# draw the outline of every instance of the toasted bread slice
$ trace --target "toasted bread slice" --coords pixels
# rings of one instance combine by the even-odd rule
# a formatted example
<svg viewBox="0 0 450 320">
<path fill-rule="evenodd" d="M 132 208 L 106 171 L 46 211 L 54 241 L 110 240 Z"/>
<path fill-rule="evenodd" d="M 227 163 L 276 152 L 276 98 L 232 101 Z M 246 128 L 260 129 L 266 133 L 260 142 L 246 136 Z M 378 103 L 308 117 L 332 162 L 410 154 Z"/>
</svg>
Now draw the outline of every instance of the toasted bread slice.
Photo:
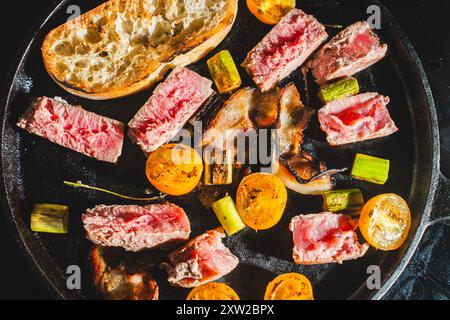
<svg viewBox="0 0 450 320">
<path fill-rule="evenodd" d="M 44 64 L 51 77 L 63 88 L 73 94 L 89 99 L 104 100 L 126 96 L 145 89 L 159 81 L 169 69 L 190 64 L 196 62 L 217 46 L 230 31 L 237 15 L 238 0 L 110 0 L 85 14 L 55 29 L 49 33 L 43 43 L 42 50 Z"/>
</svg>

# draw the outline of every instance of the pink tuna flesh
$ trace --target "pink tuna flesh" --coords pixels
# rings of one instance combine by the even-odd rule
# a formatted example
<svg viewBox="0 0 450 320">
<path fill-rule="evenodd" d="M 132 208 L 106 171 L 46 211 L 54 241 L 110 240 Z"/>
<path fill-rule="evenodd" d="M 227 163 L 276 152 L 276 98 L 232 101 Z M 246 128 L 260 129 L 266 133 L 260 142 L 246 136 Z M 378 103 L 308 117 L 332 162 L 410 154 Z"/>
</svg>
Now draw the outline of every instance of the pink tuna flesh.
<svg viewBox="0 0 450 320">
<path fill-rule="evenodd" d="M 323 42 L 328 36 L 323 25 L 320 24 L 313 16 L 307 15 L 299 9 L 294 9 L 285 16 L 272 30 L 248 55 L 243 65 L 261 91 L 267 91 L 274 87 L 277 83 L 288 76 L 295 70 L 301 66 L 305 61 Z"/>
<path fill-rule="evenodd" d="M 165 81 L 157 86 L 147 103 L 142 107 L 129 124 L 129 135 L 132 140 L 140 146 L 143 151 L 147 154 L 154 151 L 171 140 L 194 114 L 199 108 L 213 93 L 211 81 L 202 77 L 196 73 L 185 68 L 176 68 L 168 77 Z"/>
<path fill-rule="evenodd" d="M 178 250 L 169 255 L 169 262 L 161 265 L 165 268 L 168 274 L 168 281 L 173 285 L 188 288 L 195 287 L 208 282 L 214 281 L 224 276 L 232 271 L 237 266 L 239 262 L 238 258 L 231 253 L 223 244 L 222 240 L 225 236 L 222 231 L 212 230 L 193 239 L 187 244 Z"/>
<path fill-rule="evenodd" d="M 42 97 L 33 102 L 32 106 L 27 110 L 23 117 L 19 119 L 17 125 L 31 133 L 37 135 L 57 144 L 96 159 L 107 162 L 116 163 L 121 154 L 122 150 L 124 136 L 123 131 L 124 126 L 121 122 L 107 118 L 85 110 L 78 106 L 73 106 L 61 101 L 46 97 Z"/>
<path fill-rule="evenodd" d="M 350 76 L 367 68 L 374 64 L 386 56 L 388 48 L 386 44 L 381 44 L 379 38 L 371 29 L 367 22 L 357 22 L 347 28 L 336 36 L 328 43 L 323 48 L 319 50 L 313 59 L 309 64 L 317 83 L 321 84 L 331 80 L 346 76 Z"/>
<path fill-rule="evenodd" d="M 294 248 L 293 252 L 293 256 L 296 263 L 308 265 L 312 264 L 337 263 L 362 257 L 367 251 L 369 246 L 367 244 L 361 245 L 358 241 L 355 231 L 359 223 L 348 216 L 330 213 L 321 213 L 323 214 L 301 215 L 296 217 L 291 221 L 290 229 L 293 233 Z"/>
<path fill-rule="evenodd" d="M 129 251 L 137 251 L 154 248 L 173 242 L 188 240 L 190 233 L 190 224 L 187 216 L 183 209 L 173 204 L 167 203 L 144 206 L 131 205 L 125 206 L 107 206 L 101 205 L 86 211 L 82 218 L 88 239 L 98 245 L 113 247 L 121 247 Z"/>
<path fill-rule="evenodd" d="M 327 135 L 327 140 L 332 145 L 339 145 L 353 143 L 382 137 L 390 135 L 394 133 L 398 130 L 388 111 L 387 106 L 389 102 L 389 98 L 380 95 L 376 93 L 366 93 L 360 95 L 331 102 L 318 111 L 318 116 L 322 129 Z"/>
</svg>

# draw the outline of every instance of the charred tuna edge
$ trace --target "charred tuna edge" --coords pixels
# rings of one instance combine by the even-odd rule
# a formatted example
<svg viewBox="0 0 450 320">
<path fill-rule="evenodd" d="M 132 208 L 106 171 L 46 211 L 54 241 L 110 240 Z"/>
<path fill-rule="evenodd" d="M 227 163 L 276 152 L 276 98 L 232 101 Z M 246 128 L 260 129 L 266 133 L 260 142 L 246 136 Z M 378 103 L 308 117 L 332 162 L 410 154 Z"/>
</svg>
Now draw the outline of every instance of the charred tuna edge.
<svg viewBox="0 0 450 320">
<path fill-rule="evenodd" d="M 318 112 L 318 116 L 321 128 L 327 135 L 327 139 L 330 144 L 334 146 L 358 142 L 388 136 L 398 131 L 398 130 L 388 111 L 387 106 L 389 103 L 389 98 L 376 93 L 365 93 L 359 95 L 334 101 L 326 105 Z"/>
<path fill-rule="evenodd" d="M 323 25 L 318 22 L 313 16 L 309 15 L 298 9 L 294 9 L 287 14 L 255 48 L 250 51 L 242 66 L 247 70 L 247 71 L 261 91 L 267 91 L 271 89 L 280 81 L 285 78 L 304 63 L 309 56 L 326 40 L 328 36 Z"/>
<path fill-rule="evenodd" d="M 169 261 L 161 264 L 161 267 L 167 271 L 168 275 L 168 280 L 171 285 L 187 288 L 195 287 L 219 279 L 234 270 L 239 263 L 239 259 L 231 253 L 229 249 L 223 244 L 222 240 L 225 236 L 223 229 L 211 230 L 191 240 L 184 246 L 172 253 L 168 257 Z"/>
<path fill-rule="evenodd" d="M 369 244 L 360 244 L 355 231 L 358 227 L 358 221 L 348 216 L 326 212 L 318 214 L 300 215 L 293 218 L 289 228 L 293 233 L 293 239 L 294 243 L 293 256 L 294 260 L 297 264 L 306 265 L 334 263 L 341 263 L 348 260 L 353 260 L 363 257 L 369 248 Z"/>
<path fill-rule="evenodd" d="M 33 100 L 30 107 L 18 121 L 17 126 L 31 133 L 39 136 L 57 144 L 101 161 L 116 163 L 121 155 L 124 136 L 124 126 L 121 122 L 101 116 L 91 112 L 86 111 L 82 107 L 69 105 L 67 102 L 59 98 L 40 97 Z"/>
<path fill-rule="evenodd" d="M 135 143 L 147 154 L 154 151 L 171 140 L 193 116 L 197 111 L 213 94 L 212 85 L 211 81 L 188 69 L 179 67 L 173 70 L 166 80 L 158 85 L 149 99 L 128 124 L 129 128 L 128 134 L 131 140 Z"/>
<path fill-rule="evenodd" d="M 190 234 L 190 224 L 187 216 L 183 209 L 173 204 L 166 202 L 167 203 L 142 206 L 132 205 L 98 206 L 93 209 L 88 209 L 82 218 L 88 239 L 98 245 L 113 247 L 121 247 L 128 251 L 136 252 L 146 249 L 156 248 L 174 242 L 184 241 L 188 239 Z"/>
<path fill-rule="evenodd" d="M 337 35 L 318 51 L 314 58 L 307 64 L 312 71 L 317 83 L 322 84 L 328 81 L 347 76 L 350 76 L 363 70 L 369 67 L 385 57 L 388 51 L 388 46 L 385 44 L 381 44 L 380 39 L 367 22 L 358 22 L 348 27 Z"/>
</svg>

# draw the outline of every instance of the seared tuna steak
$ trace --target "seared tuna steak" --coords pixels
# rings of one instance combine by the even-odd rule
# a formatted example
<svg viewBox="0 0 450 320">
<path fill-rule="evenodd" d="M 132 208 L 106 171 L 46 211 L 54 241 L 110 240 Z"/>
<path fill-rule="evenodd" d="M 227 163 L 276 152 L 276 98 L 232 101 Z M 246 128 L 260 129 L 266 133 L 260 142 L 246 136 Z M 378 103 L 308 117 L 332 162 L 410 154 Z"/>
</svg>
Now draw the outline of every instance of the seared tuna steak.
<svg viewBox="0 0 450 320">
<path fill-rule="evenodd" d="M 196 73 L 185 68 L 176 68 L 168 77 L 165 81 L 157 86 L 150 98 L 134 117 L 129 124 L 129 137 L 147 154 L 154 151 L 171 140 L 194 114 L 199 108 L 213 93 L 211 81 L 202 77 Z"/>
<path fill-rule="evenodd" d="M 232 271 L 237 266 L 239 262 L 238 258 L 231 253 L 223 244 L 222 240 L 225 236 L 222 230 L 212 230 L 193 239 L 187 244 L 178 250 L 169 255 L 169 262 L 161 265 L 168 272 L 168 281 L 173 285 L 186 288 L 190 288 L 198 286 L 208 282 L 214 281 L 224 276 Z"/>
<path fill-rule="evenodd" d="M 277 83 L 291 74 L 296 69 L 302 65 L 305 61 L 325 40 L 328 36 L 323 25 L 318 22 L 314 17 L 306 14 L 297 8 L 289 12 L 253 50 L 248 55 L 243 65 L 256 84 L 263 92 L 272 89 Z"/>
<path fill-rule="evenodd" d="M 349 216 L 331 213 L 320 213 L 322 214 L 301 215 L 294 218 L 290 225 L 290 229 L 293 233 L 294 248 L 293 252 L 293 256 L 296 263 L 304 265 L 334 263 L 341 263 L 345 261 L 359 258 L 365 255 L 369 247 L 368 244 L 361 245 L 358 241 L 355 231 L 358 226 L 358 221 L 353 219 Z"/>
<path fill-rule="evenodd" d="M 309 64 L 317 83 L 321 84 L 327 81 L 346 76 L 350 76 L 371 66 L 386 56 L 388 50 L 388 46 L 380 43 L 378 36 L 372 31 L 368 23 L 364 22 L 358 22 L 350 26 L 341 32 L 322 48 L 318 52 Z"/>
<path fill-rule="evenodd" d="M 387 136 L 395 133 L 398 129 L 390 116 L 387 106 L 389 102 L 389 98 L 375 93 L 366 93 L 352 97 L 334 101 L 328 104 L 318 112 L 318 116 L 322 129 L 327 135 L 327 139 L 330 145 L 342 145 Z"/>
<path fill-rule="evenodd" d="M 117 247 L 121 247 L 128 251 L 136 252 L 141 250 L 154 248 L 177 241 L 183 241 L 189 239 L 190 231 L 190 224 L 187 216 L 183 209 L 170 203 L 141 206 L 134 205 L 114 206 L 109 206 L 101 205 L 87 211 L 82 217 L 88 239 L 97 244 L 102 246 Z"/>
<path fill-rule="evenodd" d="M 37 135 L 62 146 L 99 160 L 114 163 L 116 163 L 121 155 L 124 135 L 123 130 L 124 125 L 120 122 L 84 110 L 78 106 L 73 106 L 68 104 L 62 100 L 45 97 L 41 97 L 33 101 L 31 106 L 19 120 L 17 125 L 31 133 Z"/>
</svg>

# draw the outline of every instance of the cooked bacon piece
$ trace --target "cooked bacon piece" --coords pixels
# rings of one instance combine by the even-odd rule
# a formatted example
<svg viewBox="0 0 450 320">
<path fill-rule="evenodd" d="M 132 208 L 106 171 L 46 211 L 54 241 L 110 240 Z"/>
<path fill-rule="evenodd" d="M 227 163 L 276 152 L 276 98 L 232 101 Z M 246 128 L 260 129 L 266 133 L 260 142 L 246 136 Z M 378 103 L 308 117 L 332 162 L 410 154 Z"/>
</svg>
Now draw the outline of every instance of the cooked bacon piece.
<svg viewBox="0 0 450 320">
<path fill-rule="evenodd" d="M 253 101 L 255 95 L 256 89 L 246 87 L 238 91 L 230 97 L 212 121 L 205 133 L 203 135 L 200 144 L 203 147 L 210 146 L 219 149 L 225 149 L 234 142 L 234 138 L 240 133 L 244 133 L 250 130 L 254 130 L 255 126 L 250 118 L 251 112 L 254 107 Z"/>
<path fill-rule="evenodd" d="M 265 128 L 272 127 L 277 120 L 278 114 L 278 103 L 280 92 L 278 88 L 262 93 L 254 88 L 245 87 L 238 91 L 229 98 L 211 122 L 203 136 L 199 146 L 205 147 L 210 146 L 211 148 L 222 149 L 231 148 L 234 146 L 235 138 L 239 135 L 254 131 L 258 128 Z"/>
<path fill-rule="evenodd" d="M 322 130 L 326 133 L 328 142 L 333 146 L 347 144 L 387 136 L 395 133 L 398 129 L 392 119 L 386 106 L 389 104 L 389 98 L 375 93 L 367 93 L 335 101 L 328 104 L 319 111 L 318 115 Z"/>
<path fill-rule="evenodd" d="M 247 71 L 261 91 L 266 91 L 271 89 L 280 81 L 285 78 L 304 63 L 307 58 L 323 43 L 328 36 L 323 25 L 318 22 L 314 17 L 306 14 L 302 11 L 298 9 L 294 9 L 287 14 L 255 48 L 251 50 L 243 64 Z"/>
<path fill-rule="evenodd" d="M 274 89 L 265 92 L 261 92 L 257 90 L 254 91 L 253 104 L 253 108 L 251 111 L 251 119 L 255 124 L 257 128 L 262 129 L 260 128 L 267 129 L 272 128 L 276 123 L 278 119 L 279 115 L 279 109 L 280 89 L 277 87 L 272 88 Z"/>
<path fill-rule="evenodd" d="M 342 263 L 343 261 L 357 259 L 365 255 L 369 247 L 367 244 L 360 245 L 355 231 L 358 226 L 358 222 L 350 217 L 345 215 L 329 213 L 320 213 L 322 214 L 302 215 L 293 218 L 289 228 L 293 233 L 293 238 L 294 244 L 293 255 L 295 263 L 305 265 L 333 263 Z"/>
<path fill-rule="evenodd" d="M 279 138 L 279 152 L 281 156 L 287 153 L 297 154 L 300 150 L 301 145 L 303 141 L 303 132 L 307 127 L 311 118 L 314 113 L 312 109 L 303 105 L 300 94 L 294 84 L 290 82 L 282 91 L 279 100 L 279 117 L 277 126 Z"/>
<path fill-rule="evenodd" d="M 123 141 L 124 137 L 123 129 L 124 125 L 118 121 L 110 119 L 82 109 L 80 106 L 73 106 L 60 99 L 54 99 L 46 97 L 42 97 L 33 101 L 32 105 L 20 119 L 17 124 L 20 128 L 24 129 L 33 134 L 37 135 L 57 144 L 101 161 L 116 163 L 122 152 Z"/>
<path fill-rule="evenodd" d="M 368 23 L 364 21 L 358 22 L 350 26 L 341 32 L 322 48 L 318 52 L 309 64 L 317 83 L 321 84 L 327 81 L 346 76 L 350 76 L 371 66 L 386 56 L 388 49 L 387 44 L 381 44 L 379 38 L 371 29 Z"/>
<path fill-rule="evenodd" d="M 325 175 L 315 180 L 310 181 L 311 179 L 327 170 L 326 165 L 322 163 L 317 163 L 305 152 L 301 152 L 301 147 L 304 131 L 308 125 L 314 111 L 302 104 L 300 94 L 294 84 L 291 83 L 281 90 L 279 101 L 279 117 L 277 126 L 278 132 L 278 156 L 281 156 L 281 161 L 277 158 L 274 159 L 272 166 L 272 173 L 276 175 L 283 181 L 287 188 L 301 194 L 310 195 L 317 195 L 327 191 L 331 190 L 333 186 L 330 175 Z M 309 181 L 308 183 L 302 183 L 298 180 Z"/>
<path fill-rule="evenodd" d="M 213 93 L 211 81 L 185 68 L 176 68 L 168 77 L 165 81 L 157 86 L 154 91 L 152 96 L 129 123 L 129 136 L 133 142 L 137 143 L 146 154 L 154 151 L 171 140 L 195 113 L 208 99 Z"/>
<path fill-rule="evenodd" d="M 82 217 L 88 239 L 99 245 L 113 247 L 121 247 L 128 251 L 136 252 L 145 249 L 155 248 L 170 243 L 189 239 L 190 231 L 190 224 L 187 216 L 183 209 L 170 203 L 142 206 L 132 205 L 116 206 L 109 206 L 101 205 L 87 211 Z"/>
<path fill-rule="evenodd" d="M 169 255 L 169 262 L 160 265 L 167 270 L 168 276 L 168 281 L 173 285 L 186 288 L 190 288 L 198 286 L 208 282 L 214 281 L 224 276 L 232 271 L 238 265 L 239 261 L 224 245 L 221 240 L 226 236 L 222 230 L 212 230 L 195 238 L 178 250 Z"/>
</svg>

